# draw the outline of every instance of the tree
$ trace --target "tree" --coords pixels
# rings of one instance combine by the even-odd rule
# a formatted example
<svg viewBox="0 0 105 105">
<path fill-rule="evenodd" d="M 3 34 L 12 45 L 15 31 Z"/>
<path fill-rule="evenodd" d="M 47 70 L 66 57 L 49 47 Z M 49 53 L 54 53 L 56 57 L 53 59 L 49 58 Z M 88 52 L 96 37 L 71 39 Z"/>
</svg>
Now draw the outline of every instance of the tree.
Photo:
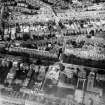
<svg viewBox="0 0 105 105">
<path fill-rule="evenodd" d="M 30 35 L 28 33 L 24 33 L 23 36 L 23 40 L 25 40 L 25 41 L 30 39 Z"/>
<path fill-rule="evenodd" d="M 5 6 L 2 14 L 2 19 L 4 20 L 8 20 L 9 16 L 9 9 L 6 5 L 6 8 Z"/>
</svg>

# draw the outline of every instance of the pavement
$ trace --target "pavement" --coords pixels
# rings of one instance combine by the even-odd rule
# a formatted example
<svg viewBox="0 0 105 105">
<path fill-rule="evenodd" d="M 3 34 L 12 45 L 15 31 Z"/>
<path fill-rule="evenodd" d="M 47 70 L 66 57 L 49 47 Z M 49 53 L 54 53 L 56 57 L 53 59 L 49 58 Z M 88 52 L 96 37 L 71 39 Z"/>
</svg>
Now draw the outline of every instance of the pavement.
<svg viewBox="0 0 105 105">
<path fill-rule="evenodd" d="M 73 95 L 74 94 L 74 90 L 72 88 L 68 88 L 68 86 L 66 87 L 56 85 L 58 84 L 53 84 L 51 80 L 50 79 L 46 79 L 44 84 L 43 88 L 42 88 L 45 93 L 45 94 L 52 95 L 56 97 L 63 98 L 65 98 L 69 95 Z"/>
</svg>

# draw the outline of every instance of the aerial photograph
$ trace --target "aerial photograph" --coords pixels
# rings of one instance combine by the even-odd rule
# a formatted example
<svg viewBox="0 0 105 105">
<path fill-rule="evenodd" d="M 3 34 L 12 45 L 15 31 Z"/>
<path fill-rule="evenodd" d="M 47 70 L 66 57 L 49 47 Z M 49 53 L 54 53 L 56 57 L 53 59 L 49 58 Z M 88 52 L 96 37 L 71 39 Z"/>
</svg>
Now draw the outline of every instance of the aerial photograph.
<svg viewBox="0 0 105 105">
<path fill-rule="evenodd" d="M 105 0 L 0 0 L 0 105 L 105 105 Z"/>
</svg>

